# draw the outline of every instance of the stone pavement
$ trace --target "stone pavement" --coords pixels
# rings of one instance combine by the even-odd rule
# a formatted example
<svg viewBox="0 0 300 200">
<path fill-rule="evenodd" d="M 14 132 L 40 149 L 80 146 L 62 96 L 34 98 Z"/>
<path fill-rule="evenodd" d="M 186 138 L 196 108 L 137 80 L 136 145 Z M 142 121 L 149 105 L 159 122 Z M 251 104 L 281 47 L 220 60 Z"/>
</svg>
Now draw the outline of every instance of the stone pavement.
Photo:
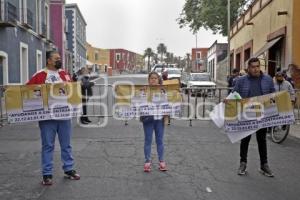
<svg viewBox="0 0 300 200">
<path fill-rule="evenodd" d="M 107 200 L 150 200 L 159 199 L 166 200 L 194 200 L 203 199 L 222 200 L 299 199 L 300 193 L 299 187 L 300 183 L 299 175 L 300 163 L 300 140 L 290 136 L 283 144 L 279 145 L 268 141 L 270 165 L 276 176 L 275 178 L 267 178 L 258 173 L 259 163 L 257 145 L 254 136 L 249 149 L 249 157 L 248 176 L 242 177 L 236 175 L 239 159 L 239 144 L 231 144 L 227 138 L 210 122 L 201 121 L 193 122 L 193 127 L 189 127 L 186 121 L 173 121 L 171 126 L 166 127 L 165 135 L 166 153 L 166 160 L 170 170 L 166 173 L 162 173 L 157 170 L 157 160 L 155 148 L 153 144 L 153 152 L 154 170 L 149 174 L 144 174 L 143 169 L 143 133 L 141 124 L 137 121 L 130 121 L 127 127 L 120 121 L 110 120 L 108 126 L 101 128 L 83 128 L 74 123 L 73 147 L 76 166 L 82 177 L 81 181 L 72 181 L 64 179 L 61 167 L 59 148 L 57 143 L 54 161 L 55 166 L 54 175 L 54 185 L 50 187 L 41 186 L 40 163 L 40 142 L 39 131 L 36 123 L 30 123 L 19 125 L 7 125 L 0 129 L 0 200 L 22 199 L 61 200 L 92 199 Z"/>
</svg>

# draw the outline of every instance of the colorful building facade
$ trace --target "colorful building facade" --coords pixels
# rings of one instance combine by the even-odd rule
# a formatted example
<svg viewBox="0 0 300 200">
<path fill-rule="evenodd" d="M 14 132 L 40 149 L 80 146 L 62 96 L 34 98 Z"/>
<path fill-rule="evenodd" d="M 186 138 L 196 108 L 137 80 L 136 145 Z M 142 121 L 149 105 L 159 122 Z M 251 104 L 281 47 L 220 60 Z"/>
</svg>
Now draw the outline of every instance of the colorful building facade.
<svg viewBox="0 0 300 200">
<path fill-rule="evenodd" d="M 242 69 L 246 67 L 247 61 L 250 57 L 256 57 L 260 58 L 262 66 L 261 70 L 273 76 L 275 75 L 276 71 L 288 69 L 289 63 L 299 67 L 300 65 L 300 15 L 299 11 L 300 7 L 300 0 L 255 0 L 249 8 L 244 13 L 233 25 L 230 33 L 231 61 L 231 67 L 233 68 Z"/>
<path fill-rule="evenodd" d="M 107 67 L 111 66 L 110 65 L 110 51 L 109 49 L 105 49 L 94 47 L 90 44 L 87 43 L 86 47 L 87 51 L 87 59 L 90 63 L 95 65 L 96 71 L 100 70 L 101 71 L 106 71 Z"/>
<path fill-rule="evenodd" d="M 66 25 L 65 10 L 64 12 L 65 6 L 65 0 L 50 0 L 50 14 L 51 18 L 50 22 L 51 28 L 51 33 L 53 40 L 53 41 L 59 52 L 63 61 L 63 68 L 70 72 L 72 72 L 72 55 L 68 49 L 67 45 L 66 36 Z"/>
<path fill-rule="evenodd" d="M 127 50 L 125 49 L 110 49 L 110 65 L 113 69 L 114 70 L 121 71 L 119 72 L 126 70 L 132 71 L 135 70 L 136 66 L 139 64 L 141 64 L 141 55 L 138 54 Z"/>
<path fill-rule="evenodd" d="M 195 72 L 205 72 L 207 71 L 206 66 L 207 58 L 208 48 L 193 48 L 192 51 L 192 61 L 191 59 L 192 65 L 192 71 Z"/>
<path fill-rule="evenodd" d="M 227 50 L 228 44 L 226 43 L 218 43 L 216 40 L 209 49 L 208 51 L 207 58 L 207 72 L 209 72 L 211 76 L 214 81 L 217 81 L 217 69 L 219 66 L 217 65 L 227 57 Z"/>
<path fill-rule="evenodd" d="M 66 32 L 67 46 L 69 51 L 72 52 L 72 71 L 75 72 L 82 68 L 86 66 L 86 26 L 87 24 L 77 5 L 78 4 L 67 4 L 65 5 L 66 27 Z"/>
<path fill-rule="evenodd" d="M 51 36 L 49 4 L 49 0 L 24 1 L 14 0 L 0 0 L 0 85 L 15 84 L 23 84 L 37 71 L 44 67 L 46 62 L 45 55 L 46 50 L 54 48 Z"/>
</svg>

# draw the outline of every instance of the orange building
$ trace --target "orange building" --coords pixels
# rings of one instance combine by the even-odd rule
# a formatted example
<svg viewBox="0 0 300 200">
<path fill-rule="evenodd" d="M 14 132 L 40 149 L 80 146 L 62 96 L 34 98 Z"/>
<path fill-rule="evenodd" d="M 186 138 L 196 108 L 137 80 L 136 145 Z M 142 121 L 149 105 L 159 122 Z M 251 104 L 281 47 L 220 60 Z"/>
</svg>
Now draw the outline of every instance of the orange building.
<svg viewBox="0 0 300 200">
<path fill-rule="evenodd" d="M 94 47 L 90 44 L 88 44 L 86 45 L 87 53 L 87 60 L 92 64 L 98 68 L 98 70 L 105 71 L 105 67 L 106 68 L 110 66 L 110 50 L 108 49 L 103 49 Z"/>
<path fill-rule="evenodd" d="M 231 67 L 239 69 L 243 69 L 246 65 L 247 60 L 251 57 L 256 57 L 261 58 L 262 70 L 273 76 L 275 75 L 276 71 L 288 69 L 289 64 L 293 64 L 300 69 L 300 7 L 300 0 L 255 0 L 249 8 L 244 13 L 233 25 L 230 33 L 231 61 Z"/>
</svg>

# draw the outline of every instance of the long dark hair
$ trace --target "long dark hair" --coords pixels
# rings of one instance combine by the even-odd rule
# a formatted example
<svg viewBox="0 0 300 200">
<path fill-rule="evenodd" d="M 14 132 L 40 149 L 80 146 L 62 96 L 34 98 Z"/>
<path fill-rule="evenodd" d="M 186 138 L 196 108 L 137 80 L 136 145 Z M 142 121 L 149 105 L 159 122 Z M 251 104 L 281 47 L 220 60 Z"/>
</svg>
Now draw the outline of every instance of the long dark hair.
<svg viewBox="0 0 300 200">
<path fill-rule="evenodd" d="M 156 75 L 158 78 L 160 86 L 161 84 L 162 86 L 162 81 L 161 77 L 157 72 L 153 71 L 149 73 L 148 76 L 148 82 L 149 80 L 152 75 Z"/>
</svg>

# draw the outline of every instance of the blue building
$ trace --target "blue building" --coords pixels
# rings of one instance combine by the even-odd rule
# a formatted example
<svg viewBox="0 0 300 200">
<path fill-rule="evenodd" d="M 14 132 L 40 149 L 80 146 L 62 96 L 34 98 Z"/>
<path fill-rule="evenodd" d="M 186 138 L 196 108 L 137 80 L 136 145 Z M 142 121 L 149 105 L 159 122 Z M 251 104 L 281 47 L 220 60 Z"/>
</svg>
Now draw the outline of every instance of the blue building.
<svg viewBox="0 0 300 200">
<path fill-rule="evenodd" d="M 0 0 L 0 85 L 15 84 L 23 84 L 38 70 L 45 66 L 45 51 L 54 47 L 50 39 L 50 27 L 49 4 L 49 0 Z"/>
<path fill-rule="evenodd" d="M 68 50 L 72 52 L 73 56 L 72 60 L 73 62 L 73 72 L 75 72 L 79 69 L 86 66 L 86 22 L 77 5 L 78 4 L 66 4 L 65 7 L 66 25 L 67 27 L 66 34 Z"/>
</svg>

